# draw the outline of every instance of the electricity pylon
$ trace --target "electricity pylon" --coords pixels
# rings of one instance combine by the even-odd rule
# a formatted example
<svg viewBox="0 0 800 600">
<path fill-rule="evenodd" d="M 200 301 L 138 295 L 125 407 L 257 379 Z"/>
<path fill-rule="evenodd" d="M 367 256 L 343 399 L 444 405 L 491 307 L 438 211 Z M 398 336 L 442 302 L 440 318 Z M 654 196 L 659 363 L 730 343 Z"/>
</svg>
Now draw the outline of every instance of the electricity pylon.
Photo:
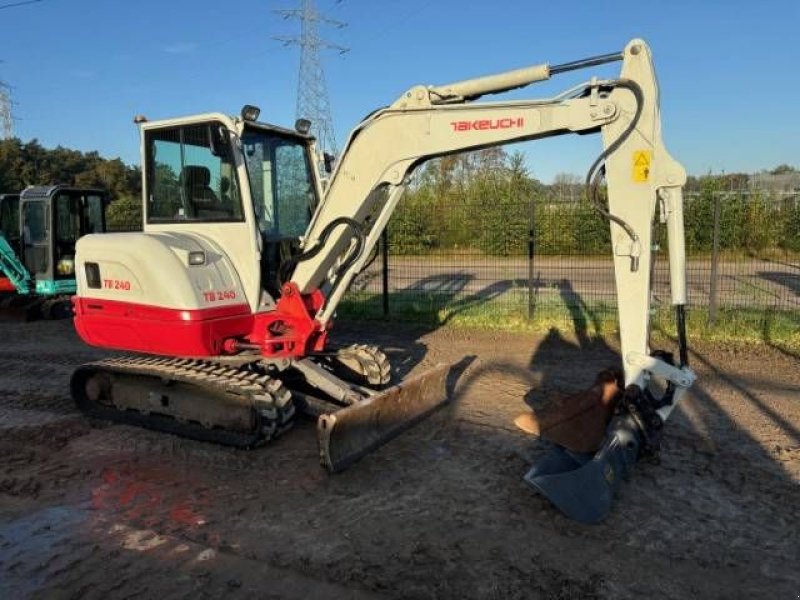
<svg viewBox="0 0 800 600">
<path fill-rule="evenodd" d="M 296 118 L 305 118 L 311 120 L 311 133 L 317 138 L 317 150 L 335 155 L 338 149 L 335 137 L 325 76 L 320 57 L 320 51 L 324 49 L 336 50 L 341 54 L 346 53 L 349 49 L 329 42 L 321 38 L 318 31 L 320 23 L 340 28 L 345 27 L 345 23 L 327 18 L 316 9 L 314 0 L 300 0 L 299 8 L 274 11 L 287 19 L 299 19 L 301 27 L 300 36 L 277 36 L 273 38 L 287 45 L 298 45 L 301 49 L 301 55 L 296 104 Z"/>
<path fill-rule="evenodd" d="M 11 108 L 12 103 L 11 98 L 10 87 L 4 82 L 0 80 L 0 139 L 10 139 L 13 135 L 13 122 Z"/>
</svg>

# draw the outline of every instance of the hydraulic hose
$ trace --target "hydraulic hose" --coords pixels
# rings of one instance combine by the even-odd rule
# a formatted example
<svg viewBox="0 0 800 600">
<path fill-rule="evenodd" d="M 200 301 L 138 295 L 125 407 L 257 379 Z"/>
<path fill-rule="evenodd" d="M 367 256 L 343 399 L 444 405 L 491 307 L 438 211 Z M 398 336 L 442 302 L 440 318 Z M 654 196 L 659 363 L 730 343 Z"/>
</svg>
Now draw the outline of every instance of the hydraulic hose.
<svg viewBox="0 0 800 600">
<path fill-rule="evenodd" d="M 634 95 L 636 102 L 636 109 L 633 119 L 619 137 L 602 152 L 590 167 L 586 177 L 587 196 L 594 208 L 608 219 L 618 224 L 635 243 L 639 240 L 638 235 L 628 223 L 609 212 L 603 205 L 599 195 L 599 184 L 605 173 L 605 160 L 623 144 L 635 129 L 643 111 L 644 97 L 641 87 L 634 81 L 622 79 L 615 82 L 614 86 L 630 90 Z M 682 368 L 688 366 L 689 362 L 686 335 L 686 326 L 685 307 L 682 303 L 676 307 L 676 316 L 680 364 Z"/>
<path fill-rule="evenodd" d="M 315 257 L 324 249 L 330 236 L 335 228 L 342 225 L 349 226 L 354 232 L 352 238 L 356 240 L 355 246 L 337 270 L 333 290 L 337 287 L 341 277 L 361 255 L 365 242 L 365 236 L 362 225 L 357 221 L 348 217 L 338 217 L 326 225 L 314 245 L 309 249 L 282 263 L 279 269 L 279 277 L 282 285 L 288 280 L 297 264 Z"/>
<path fill-rule="evenodd" d="M 635 129 L 641 116 L 644 102 L 644 96 L 640 86 L 634 81 L 622 79 L 614 82 L 614 86 L 630 90 L 634 95 L 636 102 L 636 107 L 634 117 L 626 128 L 614 142 L 607 147 L 597 158 L 588 170 L 585 182 L 587 190 L 587 197 L 595 209 L 609 220 L 614 222 L 623 229 L 633 242 L 637 242 L 639 238 L 635 231 L 627 222 L 611 213 L 603 205 L 599 195 L 599 184 L 605 173 L 605 160 L 625 142 Z"/>
</svg>

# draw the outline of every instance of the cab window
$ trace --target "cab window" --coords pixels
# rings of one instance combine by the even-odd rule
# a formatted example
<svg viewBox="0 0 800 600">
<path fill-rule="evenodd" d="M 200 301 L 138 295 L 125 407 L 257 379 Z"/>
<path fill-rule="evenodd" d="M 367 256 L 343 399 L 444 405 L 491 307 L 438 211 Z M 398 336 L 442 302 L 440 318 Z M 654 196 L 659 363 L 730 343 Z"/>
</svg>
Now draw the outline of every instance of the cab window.
<svg viewBox="0 0 800 600">
<path fill-rule="evenodd" d="M 84 217 L 84 234 L 99 233 L 105 231 L 104 216 L 104 201 L 103 196 L 91 194 L 86 196 L 85 200 Z"/>
<path fill-rule="evenodd" d="M 18 241 L 20 224 L 19 219 L 19 199 L 15 196 L 8 196 L 0 199 L 0 232 L 10 241 Z"/>
<path fill-rule="evenodd" d="M 158 129 L 145 132 L 145 141 L 148 173 L 147 184 L 147 218 L 149 223 L 185 221 L 198 221 L 221 222 L 243 220 L 242 206 L 236 176 L 236 171 L 227 130 L 220 123 L 213 122 Z"/>
<path fill-rule="evenodd" d="M 254 208 L 259 228 L 263 235 L 270 239 L 297 238 L 305 233 L 317 200 L 306 141 L 270 131 L 247 127 L 244 132 L 242 140 Z"/>
</svg>

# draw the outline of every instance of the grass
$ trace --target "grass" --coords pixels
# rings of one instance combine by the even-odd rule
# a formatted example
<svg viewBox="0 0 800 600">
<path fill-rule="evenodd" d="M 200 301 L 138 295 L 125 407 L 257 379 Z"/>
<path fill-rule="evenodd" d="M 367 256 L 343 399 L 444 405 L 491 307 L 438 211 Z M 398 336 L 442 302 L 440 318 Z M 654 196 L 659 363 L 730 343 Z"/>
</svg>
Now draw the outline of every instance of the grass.
<svg viewBox="0 0 800 600">
<path fill-rule="evenodd" d="M 800 351 L 800 311 L 777 311 L 766 309 L 727 308 L 718 310 L 715 324 L 709 323 L 706 311 L 701 309 L 689 310 L 687 317 L 687 330 L 690 339 L 697 339 L 709 342 L 727 344 L 761 343 L 794 353 Z M 654 328 L 670 336 L 676 336 L 676 327 L 669 310 L 660 309 L 653 321 Z"/>
<path fill-rule="evenodd" d="M 613 336 L 617 331 L 616 305 L 606 302 L 595 302 L 578 306 L 568 305 L 560 298 L 549 298 L 537 302 L 529 316 L 527 291 L 523 289 L 511 289 L 493 298 L 472 299 L 442 294 L 391 294 L 389 301 L 391 321 L 403 321 L 437 327 L 469 328 L 532 332 L 545 332 L 554 328 L 566 333 L 580 333 L 593 337 Z M 764 343 L 792 353 L 800 352 L 800 311 L 780 311 L 737 307 L 718 309 L 716 323 L 710 324 L 706 307 L 690 308 L 687 312 L 687 330 L 689 339 L 715 343 L 736 344 Z M 358 319 L 384 319 L 382 298 L 379 293 L 359 292 L 348 294 L 338 310 L 339 317 L 345 320 Z M 652 330 L 669 336 L 676 336 L 674 313 L 670 305 L 655 308 L 651 318 Z"/>
</svg>

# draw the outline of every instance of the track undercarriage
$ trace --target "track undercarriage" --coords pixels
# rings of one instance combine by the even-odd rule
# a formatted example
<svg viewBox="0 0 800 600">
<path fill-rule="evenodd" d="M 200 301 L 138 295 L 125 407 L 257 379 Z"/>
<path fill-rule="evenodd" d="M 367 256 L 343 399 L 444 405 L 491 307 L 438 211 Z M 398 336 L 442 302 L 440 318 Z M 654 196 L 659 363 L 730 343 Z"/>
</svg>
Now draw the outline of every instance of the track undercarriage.
<svg viewBox="0 0 800 600">
<path fill-rule="evenodd" d="M 381 392 L 376 390 L 389 384 L 390 366 L 385 354 L 373 346 L 355 345 L 312 358 L 270 362 L 255 355 L 215 360 L 135 355 L 87 363 L 76 370 L 71 381 L 72 396 L 79 408 L 90 417 L 149 428 L 194 439 L 245 448 L 251 448 L 272 440 L 290 429 L 297 412 L 318 419 L 318 437 L 321 463 L 331 472 L 342 470 L 370 451 L 390 440 L 446 400 L 445 387 L 446 365 L 441 365 L 417 378 Z"/>
</svg>

